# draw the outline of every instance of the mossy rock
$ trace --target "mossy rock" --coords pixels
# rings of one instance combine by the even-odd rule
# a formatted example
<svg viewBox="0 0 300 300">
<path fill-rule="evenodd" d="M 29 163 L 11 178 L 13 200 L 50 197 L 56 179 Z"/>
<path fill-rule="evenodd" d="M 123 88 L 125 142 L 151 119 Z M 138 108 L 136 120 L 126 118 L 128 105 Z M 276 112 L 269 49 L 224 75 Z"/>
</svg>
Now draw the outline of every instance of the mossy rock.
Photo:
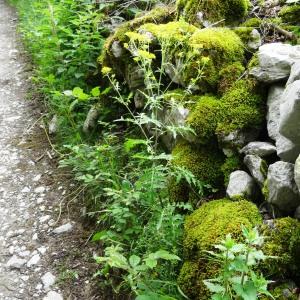
<svg viewBox="0 0 300 300">
<path fill-rule="evenodd" d="M 242 163 L 238 155 L 237 154 L 231 157 L 227 157 L 224 163 L 221 167 L 224 177 L 224 180 L 225 186 L 228 186 L 230 175 L 233 172 L 242 168 Z"/>
<path fill-rule="evenodd" d="M 289 278 L 295 276 L 300 280 L 300 255 L 299 257 L 300 249 L 300 222 L 295 219 L 288 217 L 287 218 L 275 219 L 273 226 L 263 225 L 261 229 L 263 236 L 265 236 L 265 242 L 263 248 L 263 252 L 267 255 L 276 257 L 276 259 L 271 259 L 264 262 L 261 266 L 261 270 L 267 275 L 277 278 L 283 278 L 287 277 Z"/>
<path fill-rule="evenodd" d="M 234 31 L 240 38 L 244 44 L 246 48 L 248 47 L 248 43 L 252 40 L 251 33 L 252 32 L 254 28 L 252 27 L 238 27 L 234 29 Z"/>
<path fill-rule="evenodd" d="M 181 288 L 190 298 L 199 300 L 210 299 L 208 291 L 203 284 L 203 280 L 216 277 L 220 268 L 210 260 L 206 259 L 204 251 L 212 250 L 214 245 L 218 243 L 230 233 L 237 240 L 241 240 L 241 224 L 250 227 L 259 225 L 263 222 L 258 209 L 254 204 L 244 200 L 234 202 L 225 198 L 226 199 L 215 200 L 204 204 L 192 214 L 186 218 L 184 229 L 184 254 L 186 260 L 182 268 L 178 278 L 178 282 Z"/>
<path fill-rule="evenodd" d="M 213 96 L 203 96 L 198 98 L 198 100 L 188 117 L 186 122 L 195 132 L 197 136 L 195 138 L 196 142 L 202 144 L 206 144 L 212 141 L 215 136 L 215 131 L 218 125 L 218 121 L 222 118 L 223 110 L 221 101 L 217 98 Z"/>
<path fill-rule="evenodd" d="M 279 15 L 281 18 L 283 22 L 291 24 L 299 24 L 300 22 L 300 5 L 293 5 L 291 6 L 287 6 L 283 7 L 279 13 Z"/>
<path fill-rule="evenodd" d="M 225 136 L 232 132 L 246 130 L 251 129 L 260 130 L 263 124 L 265 117 L 265 103 L 264 98 L 261 91 L 257 87 L 255 81 L 249 79 L 245 79 L 236 82 L 221 99 L 224 107 L 224 116 L 223 120 L 219 124 L 217 130 L 218 135 Z"/>
<path fill-rule="evenodd" d="M 192 172 L 197 179 L 203 182 L 211 185 L 217 188 L 223 186 L 223 175 L 221 169 L 223 163 L 225 158 L 222 152 L 215 147 L 210 145 L 201 146 L 199 145 L 195 145 L 183 140 L 178 141 L 172 152 L 173 159 L 172 161 L 173 165 L 183 167 L 187 169 Z"/>
<path fill-rule="evenodd" d="M 242 27 L 246 27 L 259 28 L 262 24 L 263 23 L 262 19 L 258 18 L 251 18 L 245 21 L 245 22 L 241 24 Z"/>
<path fill-rule="evenodd" d="M 250 0 L 177 0 L 177 12 L 178 16 L 183 17 L 187 21 L 191 23 L 199 23 L 199 20 L 197 20 L 197 14 L 200 12 L 204 13 L 204 19 L 214 23 L 219 21 L 224 20 L 226 24 L 230 24 L 239 22 L 247 13 L 250 6 Z"/>
<path fill-rule="evenodd" d="M 291 285 L 287 283 L 284 283 L 271 289 L 270 292 L 274 298 L 276 300 L 299 300 L 298 295 L 292 293 L 294 292 L 291 289 Z M 265 296 L 261 296 L 260 299 L 263 300 L 270 300 L 270 297 Z"/>
<path fill-rule="evenodd" d="M 131 32 L 138 28 L 142 25 L 150 22 L 155 24 L 159 24 L 168 22 L 175 18 L 175 12 L 174 7 L 170 6 L 159 6 L 141 16 L 137 17 L 130 21 L 124 23 L 118 27 L 113 35 L 107 39 L 105 43 L 101 54 L 98 59 L 98 63 L 102 66 L 110 67 L 114 69 L 115 73 L 121 74 L 122 67 L 124 67 L 130 56 L 129 52 L 126 51 L 123 47 L 124 43 L 128 42 L 129 38 L 126 34 L 127 32 Z M 112 51 L 112 46 L 115 41 L 119 43 L 121 48 L 125 52 L 121 60 L 114 57 Z"/>
</svg>

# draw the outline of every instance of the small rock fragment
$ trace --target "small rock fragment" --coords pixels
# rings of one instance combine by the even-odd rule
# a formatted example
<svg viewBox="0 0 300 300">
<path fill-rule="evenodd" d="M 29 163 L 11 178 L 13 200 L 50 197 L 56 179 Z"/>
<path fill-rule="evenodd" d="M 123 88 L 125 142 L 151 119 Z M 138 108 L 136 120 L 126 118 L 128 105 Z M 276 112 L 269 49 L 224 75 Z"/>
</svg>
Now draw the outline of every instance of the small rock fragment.
<svg viewBox="0 0 300 300">
<path fill-rule="evenodd" d="M 69 232 L 73 229 L 73 225 L 71 223 L 67 223 L 65 224 L 60 226 L 54 229 L 53 232 L 55 234 L 60 234 L 64 233 Z"/>
<path fill-rule="evenodd" d="M 276 153 L 276 147 L 270 143 L 266 142 L 260 142 L 256 141 L 258 142 L 251 142 L 239 151 L 242 153 L 246 155 L 256 155 L 260 157 L 264 157 L 270 155 L 274 153 Z"/>
<path fill-rule="evenodd" d="M 43 300 L 63 300 L 63 297 L 58 293 L 54 291 L 49 291 L 45 297 L 44 296 Z"/>
<path fill-rule="evenodd" d="M 51 286 L 55 283 L 56 279 L 56 277 L 50 272 L 48 272 L 42 276 L 41 279 L 45 290 L 48 291 Z"/>
<path fill-rule="evenodd" d="M 27 260 L 19 258 L 15 255 L 13 255 L 9 260 L 6 265 L 8 267 L 14 269 L 19 269 L 23 267 L 25 265 L 26 261 Z"/>
</svg>

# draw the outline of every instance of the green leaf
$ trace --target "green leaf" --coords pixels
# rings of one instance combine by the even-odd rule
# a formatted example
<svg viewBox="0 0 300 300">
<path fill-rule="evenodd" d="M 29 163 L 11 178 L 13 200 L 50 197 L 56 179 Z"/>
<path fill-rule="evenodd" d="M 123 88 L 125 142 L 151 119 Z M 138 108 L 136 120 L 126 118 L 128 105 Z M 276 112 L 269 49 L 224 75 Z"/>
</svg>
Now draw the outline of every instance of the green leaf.
<svg viewBox="0 0 300 300">
<path fill-rule="evenodd" d="M 154 257 L 157 259 L 172 260 L 182 260 L 176 255 L 172 254 L 165 250 L 160 250 L 154 253 Z"/>
<path fill-rule="evenodd" d="M 242 297 L 243 300 L 257 300 L 257 290 L 253 283 L 248 281 L 247 283 L 243 285 L 239 284 L 234 284 L 233 287 L 234 291 L 236 292 L 238 296 Z"/>
<path fill-rule="evenodd" d="M 147 141 L 142 139 L 127 139 L 125 143 L 124 142 L 124 147 L 126 152 L 129 152 L 134 148 L 139 145 L 147 145 Z"/>
<path fill-rule="evenodd" d="M 144 258 L 145 263 L 148 267 L 152 269 L 156 267 L 157 265 L 157 260 L 155 259 L 150 258 L 146 258 L 145 260 Z"/>
<path fill-rule="evenodd" d="M 76 86 L 73 90 L 73 96 L 79 99 L 80 100 L 84 101 L 88 99 L 89 97 L 89 95 L 85 94 L 81 88 L 77 87 Z"/>
<path fill-rule="evenodd" d="M 100 88 L 98 87 L 96 87 L 91 90 L 91 95 L 94 97 L 99 97 L 100 95 Z"/>
<path fill-rule="evenodd" d="M 219 284 L 216 284 L 211 282 L 207 280 L 205 280 L 203 281 L 206 287 L 208 288 L 210 292 L 215 293 L 221 293 L 225 292 L 225 288 Z"/>
<path fill-rule="evenodd" d="M 132 255 L 131 257 L 130 255 L 129 262 L 130 264 L 133 268 L 140 264 L 141 259 L 140 257 L 136 255 Z"/>
<path fill-rule="evenodd" d="M 107 234 L 107 231 L 100 231 L 102 232 L 97 232 L 97 233 L 93 235 L 92 240 L 94 242 L 102 240 Z"/>
</svg>

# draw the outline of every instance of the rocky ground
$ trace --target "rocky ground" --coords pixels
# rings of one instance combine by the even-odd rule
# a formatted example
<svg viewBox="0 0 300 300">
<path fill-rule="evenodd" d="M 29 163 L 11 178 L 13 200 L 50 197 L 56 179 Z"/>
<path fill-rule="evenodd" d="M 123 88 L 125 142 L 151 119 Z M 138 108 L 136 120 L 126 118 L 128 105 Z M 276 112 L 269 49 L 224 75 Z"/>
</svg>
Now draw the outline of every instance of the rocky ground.
<svg viewBox="0 0 300 300">
<path fill-rule="evenodd" d="M 86 245 L 86 238 L 80 226 L 69 219 L 67 212 L 59 217 L 60 204 L 64 204 L 68 202 L 66 195 L 70 194 L 74 197 L 79 193 L 65 177 L 60 177 L 56 168 L 55 153 L 49 146 L 45 133 L 42 127 L 42 113 L 39 109 L 37 104 L 26 99 L 26 95 L 30 87 L 30 72 L 21 52 L 16 31 L 17 20 L 13 10 L 2 0 L 0 4 L 0 299 L 46 299 L 50 300 L 69 299 L 95 299 L 89 294 L 89 283 L 88 279 L 91 275 L 85 273 L 94 271 L 92 267 L 87 268 L 84 264 L 85 258 L 87 262 L 92 255 Z"/>
</svg>

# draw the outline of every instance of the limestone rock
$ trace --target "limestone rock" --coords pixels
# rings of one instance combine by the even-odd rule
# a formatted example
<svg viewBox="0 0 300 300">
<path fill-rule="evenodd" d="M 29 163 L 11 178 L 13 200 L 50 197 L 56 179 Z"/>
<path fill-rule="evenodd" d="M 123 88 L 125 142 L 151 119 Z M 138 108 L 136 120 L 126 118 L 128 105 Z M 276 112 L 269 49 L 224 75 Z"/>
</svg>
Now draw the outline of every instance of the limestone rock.
<svg viewBox="0 0 300 300">
<path fill-rule="evenodd" d="M 278 138 L 276 141 L 277 155 L 284 161 L 294 163 L 300 152 L 300 146 L 298 145 L 296 145 L 288 139 L 281 135 L 280 134 Z"/>
<path fill-rule="evenodd" d="M 25 265 L 26 261 L 25 259 L 22 259 L 18 257 L 15 255 L 13 255 L 9 260 L 6 265 L 8 267 L 14 269 L 19 269 L 23 267 Z"/>
<path fill-rule="evenodd" d="M 257 196 L 257 187 L 255 182 L 253 178 L 247 173 L 243 171 L 238 170 L 230 174 L 229 182 L 226 193 L 229 198 L 233 198 L 242 196 L 243 197 L 250 200 L 255 200 Z"/>
<path fill-rule="evenodd" d="M 86 134 L 90 133 L 92 130 L 96 128 L 98 119 L 100 114 L 100 109 L 99 105 L 93 105 L 90 109 L 88 113 L 85 121 L 83 127 L 83 132 Z"/>
<path fill-rule="evenodd" d="M 243 148 L 240 151 L 240 153 L 247 155 L 256 155 L 260 157 L 264 157 L 270 155 L 274 153 L 276 153 L 276 147 L 270 143 L 266 142 L 262 142 L 256 141 L 258 142 L 251 142 Z"/>
<path fill-rule="evenodd" d="M 283 101 L 280 107 L 280 113 L 279 132 L 288 139 L 296 145 L 300 145 L 300 129 L 299 131 L 300 125 L 300 80 L 298 80 L 287 86 L 283 95 Z"/>
<path fill-rule="evenodd" d="M 262 187 L 264 184 L 266 178 L 267 172 L 267 166 L 264 160 L 260 157 L 256 155 L 246 155 L 244 159 L 244 164 L 246 165 L 250 172 L 252 176 L 258 184 Z"/>
<path fill-rule="evenodd" d="M 45 300 L 63 300 L 63 297 L 58 293 L 54 291 L 49 291 L 51 292 L 48 292 L 46 296 L 42 299 Z"/>
<path fill-rule="evenodd" d="M 124 51 L 119 41 L 114 41 L 111 46 L 111 51 L 114 57 L 116 58 L 120 58 L 123 54 Z"/>
<path fill-rule="evenodd" d="M 71 223 L 67 223 L 65 224 L 60 226 L 54 229 L 53 232 L 55 234 L 60 234 L 64 233 L 69 232 L 73 229 L 73 225 Z"/>
<path fill-rule="evenodd" d="M 58 119 L 57 115 L 54 115 L 51 120 L 49 124 L 49 134 L 51 134 L 51 135 L 56 133 L 58 129 Z"/>
<path fill-rule="evenodd" d="M 269 137 L 275 141 L 278 138 L 279 134 L 279 127 L 280 111 L 280 107 L 281 101 L 284 90 L 284 86 L 280 85 L 272 85 L 269 90 L 267 102 L 267 125 L 268 133 Z"/>
<path fill-rule="evenodd" d="M 254 29 L 253 30 L 250 35 L 250 40 L 247 45 L 250 50 L 256 50 L 261 46 L 262 42 L 260 32 L 259 34 L 258 30 Z"/>
<path fill-rule="evenodd" d="M 279 43 L 268 43 L 270 44 L 265 44 L 259 48 L 258 57 L 259 62 L 259 66 L 254 68 L 249 72 L 260 81 L 268 84 L 279 81 L 288 79 L 290 74 L 291 68 L 294 62 L 300 59 L 300 47 L 287 44 Z"/>
<path fill-rule="evenodd" d="M 41 278 L 44 288 L 46 291 L 49 290 L 50 287 L 55 283 L 56 279 L 56 278 L 52 273 L 48 272 L 44 274 Z"/>
<path fill-rule="evenodd" d="M 294 171 L 295 181 L 299 190 L 300 193 L 300 155 L 299 155 L 295 163 Z"/>
<path fill-rule="evenodd" d="M 300 80 L 300 61 L 298 61 L 294 63 L 291 68 L 291 72 L 288 80 L 287 85 L 291 84 L 295 81 Z"/>
<path fill-rule="evenodd" d="M 27 263 L 27 267 L 29 267 L 34 266 L 38 264 L 41 258 L 39 254 L 37 254 L 33 256 Z"/>
<path fill-rule="evenodd" d="M 295 209 L 300 205 L 300 197 L 298 189 L 296 184 L 294 180 L 294 165 L 290 163 L 286 162 L 279 161 L 269 166 L 267 179 L 266 183 L 267 195 L 267 201 L 272 204 L 279 209 L 282 213 L 287 215 L 294 213 Z"/>
</svg>

